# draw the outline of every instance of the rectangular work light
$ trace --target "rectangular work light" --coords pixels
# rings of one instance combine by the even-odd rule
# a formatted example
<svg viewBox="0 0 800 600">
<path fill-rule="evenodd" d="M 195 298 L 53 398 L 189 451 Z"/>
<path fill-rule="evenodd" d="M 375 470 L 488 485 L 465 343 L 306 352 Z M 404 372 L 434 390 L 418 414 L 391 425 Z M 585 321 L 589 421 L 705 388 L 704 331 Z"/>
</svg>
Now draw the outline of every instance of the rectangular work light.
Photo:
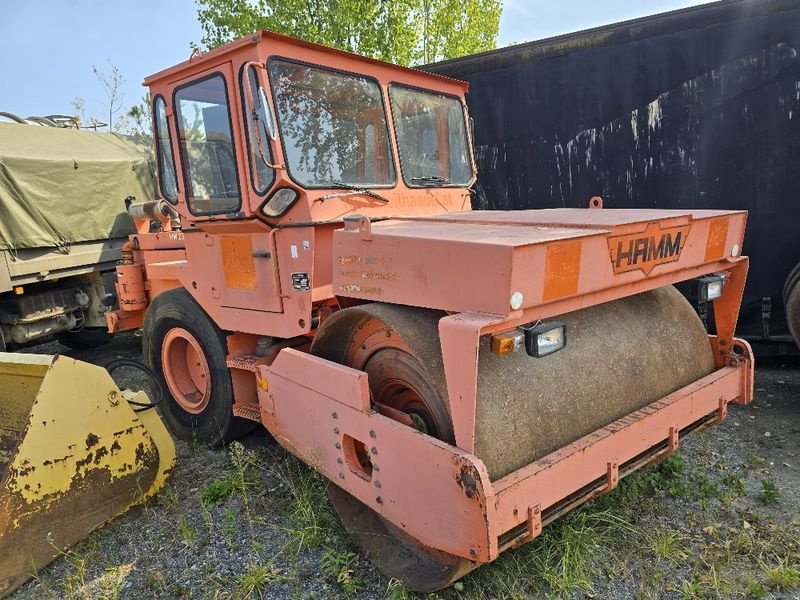
<svg viewBox="0 0 800 600">
<path fill-rule="evenodd" d="M 725 274 L 714 274 L 698 278 L 698 300 L 707 302 L 712 301 L 722 296 L 726 278 Z"/>
<path fill-rule="evenodd" d="M 564 348 L 566 344 L 566 327 L 564 323 L 555 321 L 543 322 L 519 327 L 524 332 L 525 340 L 525 347 L 528 354 L 534 357 L 541 357 L 546 356 Z"/>
</svg>

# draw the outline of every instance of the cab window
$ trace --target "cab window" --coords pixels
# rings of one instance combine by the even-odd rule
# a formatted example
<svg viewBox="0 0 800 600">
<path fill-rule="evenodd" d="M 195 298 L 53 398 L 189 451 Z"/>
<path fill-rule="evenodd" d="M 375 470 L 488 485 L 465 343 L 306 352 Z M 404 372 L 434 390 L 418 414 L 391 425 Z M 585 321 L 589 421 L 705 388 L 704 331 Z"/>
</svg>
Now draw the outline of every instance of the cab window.
<svg viewBox="0 0 800 600">
<path fill-rule="evenodd" d="M 187 202 L 191 212 L 195 214 L 211 214 L 238 211 L 241 202 L 225 80 L 220 73 L 179 88 L 175 93 L 175 103 L 179 140 Z"/>
<path fill-rule="evenodd" d="M 253 188 L 258 195 L 264 195 L 271 186 L 275 177 L 270 141 L 274 133 L 274 124 L 266 95 L 260 84 L 256 67 L 250 65 L 242 75 L 241 86 L 245 111 L 245 118 L 247 129 L 248 152 Z"/>
<path fill-rule="evenodd" d="M 164 198 L 173 203 L 177 202 L 177 185 L 170 133 L 168 127 L 164 97 L 158 95 L 153 102 L 155 135 L 155 147 L 157 156 L 158 172 L 158 179 L 161 193 Z"/>
<path fill-rule="evenodd" d="M 389 92 L 404 182 L 410 186 L 465 186 L 473 180 L 473 170 L 468 145 L 465 114 L 459 98 L 430 91 L 391 84 Z"/>
</svg>

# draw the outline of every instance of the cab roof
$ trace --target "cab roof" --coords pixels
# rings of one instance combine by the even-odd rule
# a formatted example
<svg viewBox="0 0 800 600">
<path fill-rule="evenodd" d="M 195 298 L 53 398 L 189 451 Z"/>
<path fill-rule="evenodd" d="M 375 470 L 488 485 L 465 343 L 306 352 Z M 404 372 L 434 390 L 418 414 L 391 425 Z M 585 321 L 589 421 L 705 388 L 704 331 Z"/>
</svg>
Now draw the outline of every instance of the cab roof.
<svg viewBox="0 0 800 600">
<path fill-rule="evenodd" d="M 193 72 L 206 65 L 210 66 L 229 60 L 228 56 L 250 46 L 276 41 L 300 47 L 319 51 L 334 56 L 345 57 L 356 60 L 365 64 L 364 72 L 368 74 L 370 65 L 380 66 L 384 68 L 389 68 L 431 81 L 437 81 L 451 85 L 456 84 L 466 93 L 469 86 L 466 82 L 413 68 L 396 65 L 385 61 L 363 56 L 266 30 L 262 30 L 206 52 L 193 54 L 189 59 L 173 66 L 146 77 L 143 83 L 148 86 L 167 80 L 181 79 L 185 72 Z"/>
</svg>

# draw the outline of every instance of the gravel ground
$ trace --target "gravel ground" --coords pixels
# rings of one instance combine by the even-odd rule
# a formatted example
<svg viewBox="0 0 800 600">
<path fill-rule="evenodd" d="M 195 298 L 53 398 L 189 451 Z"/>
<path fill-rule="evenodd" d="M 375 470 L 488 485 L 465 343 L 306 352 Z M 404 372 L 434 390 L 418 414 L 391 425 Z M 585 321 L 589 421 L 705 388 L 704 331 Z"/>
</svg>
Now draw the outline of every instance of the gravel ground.
<svg viewBox="0 0 800 600">
<path fill-rule="evenodd" d="M 800 598 L 800 359 L 764 360 L 758 364 L 755 401 L 748 407 L 733 406 L 725 423 L 683 442 L 677 457 L 628 478 L 613 494 L 589 504 L 547 528 L 540 538 L 474 573 L 437 596 L 444 598 L 542 598 L 551 596 L 577 598 Z M 345 536 L 326 500 L 323 481 L 286 453 L 262 430 L 221 452 L 178 442 L 178 465 L 169 486 L 153 500 L 106 525 L 75 546 L 12 596 L 16 600 L 27 598 L 330 598 L 406 598 L 416 596 L 378 574 Z M 53 342 L 31 347 L 27 351 L 67 354 L 102 365 L 115 357 L 138 357 L 140 340 L 132 335 L 119 335 L 107 346 L 89 351 L 70 351 Z"/>
</svg>

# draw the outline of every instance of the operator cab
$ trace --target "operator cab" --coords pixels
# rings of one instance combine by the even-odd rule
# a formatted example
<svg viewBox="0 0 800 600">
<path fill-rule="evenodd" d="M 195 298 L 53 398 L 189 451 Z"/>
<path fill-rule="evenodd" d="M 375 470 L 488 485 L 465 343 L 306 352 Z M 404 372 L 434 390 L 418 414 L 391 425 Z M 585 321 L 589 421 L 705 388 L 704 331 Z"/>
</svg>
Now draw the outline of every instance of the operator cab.
<svg viewBox="0 0 800 600">
<path fill-rule="evenodd" d="M 270 224 L 316 224 L 341 222 L 347 214 L 364 214 L 372 217 L 427 214 L 468 210 L 475 173 L 463 82 L 358 56 L 269 32 L 263 31 L 201 55 L 148 78 L 145 82 L 151 90 L 160 193 L 187 221 L 199 224 L 220 220 L 255 218 Z"/>
</svg>

